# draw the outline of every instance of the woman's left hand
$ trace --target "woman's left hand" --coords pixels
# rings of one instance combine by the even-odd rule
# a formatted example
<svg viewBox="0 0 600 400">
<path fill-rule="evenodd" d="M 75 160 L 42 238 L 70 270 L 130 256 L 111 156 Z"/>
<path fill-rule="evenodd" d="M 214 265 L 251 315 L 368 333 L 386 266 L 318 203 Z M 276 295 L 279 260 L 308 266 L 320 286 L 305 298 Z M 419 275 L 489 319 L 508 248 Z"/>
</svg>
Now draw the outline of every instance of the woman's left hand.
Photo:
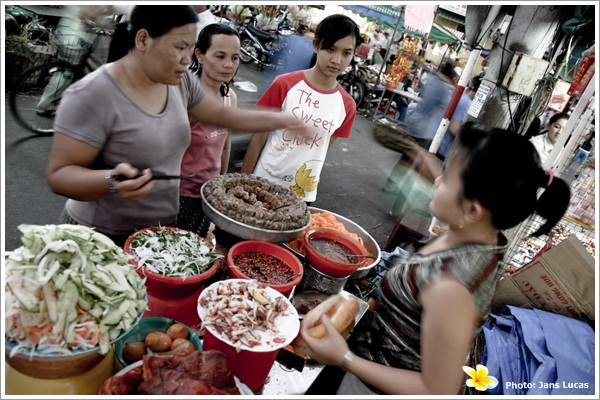
<svg viewBox="0 0 600 400">
<path fill-rule="evenodd" d="M 344 355 L 349 349 L 345 339 L 341 335 L 335 328 L 327 316 L 322 316 L 322 323 L 326 329 L 326 334 L 321 338 L 312 337 L 307 331 L 310 327 L 305 327 L 300 330 L 300 335 L 308 345 L 307 354 L 309 358 L 313 359 L 322 364 L 339 366 L 342 365 Z"/>
</svg>

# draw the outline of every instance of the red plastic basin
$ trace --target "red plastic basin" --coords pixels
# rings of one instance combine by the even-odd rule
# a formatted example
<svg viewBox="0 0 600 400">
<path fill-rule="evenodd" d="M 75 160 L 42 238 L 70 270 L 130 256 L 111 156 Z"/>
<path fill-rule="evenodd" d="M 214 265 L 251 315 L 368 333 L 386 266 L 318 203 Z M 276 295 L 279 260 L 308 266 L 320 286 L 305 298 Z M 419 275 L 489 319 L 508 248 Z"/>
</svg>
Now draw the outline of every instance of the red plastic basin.
<svg viewBox="0 0 600 400">
<path fill-rule="evenodd" d="M 190 276 L 185 278 L 168 276 L 157 273 L 138 266 L 137 262 L 133 259 L 129 262 L 136 266 L 136 272 L 141 276 L 146 278 L 146 286 L 148 298 L 148 310 L 144 313 L 143 317 L 159 316 L 177 320 L 193 328 L 200 320 L 197 314 L 197 299 L 205 287 L 205 281 L 217 272 L 219 264 L 219 260 L 215 261 L 209 269 L 198 275 Z M 131 255 L 130 246 L 135 234 L 133 234 L 127 240 L 124 245 L 124 252 Z M 172 230 L 178 230 L 180 229 L 169 227 L 165 227 L 165 229 Z M 155 228 L 146 228 L 139 231 L 151 230 Z"/>
<path fill-rule="evenodd" d="M 353 274 L 359 267 L 363 265 L 364 258 L 359 258 L 356 263 L 345 263 L 330 258 L 317 251 L 310 243 L 311 238 L 332 240 L 346 247 L 355 255 L 368 255 L 364 247 L 357 241 L 350 236 L 330 228 L 316 228 L 307 232 L 303 238 L 306 250 L 306 259 L 309 264 L 319 271 L 332 277 L 340 278 L 344 278 Z"/>
<path fill-rule="evenodd" d="M 230 270 L 230 278 L 243 279 L 252 279 L 240 270 L 233 261 L 236 255 L 247 252 L 259 252 L 269 254 L 278 258 L 290 267 L 294 272 L 294 274 L 299 274 L 294 279 L 287 283 L 283 284 L 272 284 L 265 282 L 268 286 L 276 290 L 285 296 L 289 297 L 294 287 L 299 284 L 302 279 L 304 273 L 304 269 L 300 261 L 293 253 L 281 246 L 270 242 L 249 240 L 240 242 L 231 247 L 227 255 L 227 260 Z"/>
</svg>

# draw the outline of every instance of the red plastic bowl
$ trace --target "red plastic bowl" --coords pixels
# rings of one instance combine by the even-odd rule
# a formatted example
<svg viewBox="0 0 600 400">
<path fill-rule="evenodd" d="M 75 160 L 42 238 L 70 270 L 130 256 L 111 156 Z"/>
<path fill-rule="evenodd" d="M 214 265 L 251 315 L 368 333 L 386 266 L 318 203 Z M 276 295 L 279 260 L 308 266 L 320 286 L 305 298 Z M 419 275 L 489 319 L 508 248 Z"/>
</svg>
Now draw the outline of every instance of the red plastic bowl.
<svg viewBox="0 0 600 400">
<path fill-rule="evenodd" d="M 141 276 L 146 278 L 145 284 L 147 289 L 149 310 L 144 313 L 144 317 L 159 316 L 174 319 L 180 321 L 189 326 L 195 326 L 199 321 L 196 311 L 198 297 L 204 289 L 206 281 L 217 272 L 219 265 L 219 260 L 216 260 L 209 269 L 198 275 L 190 276 L 185 278 L 168 276 L 157 273 L 138 266 L 137 262 L 133 259 L 129 262 L 136 267 L 136 272 Z M 127 239 L 124 245 L 124 253 L 131 254 L 130 249 L 131 243 L 137 232 Z M 164 227 L 164 229 L 176 231 L 184 231 L 180 229 L 171 227 Z M 154 230 L 154 227 L 141 229 L 140 232 Z"/>
<path fill-rule="evenodd" d="M 250 240 L 240 242 L 231 247 L 227 255 L 227 260 L 230 271 L 230 278 L 245 279 L 252 279 L 241 271 L 235 264 L 233 260 L 237 254 L 248 252 L 260 252 L 272 255 L 278 258 L 294 270 L 294 274 L 299 274 L 290 282 L 283 284 L 271 284 L 264 282 L 270 287 L 289 298 L 293 288 L 301 282 L 303 276 L 304 270 L 301 262 L 293 253 L 281 246 L 270 242 Z"/>
<path fill-rule="evenodd" d="M 332 277 L 339 278 L 344 278 L 353 274 L 357 269 L 363 265 L 364 259 L 360 258 L 357 263 L 344 263 L 330 258 L 318 252 L 310 243 L 311 238 L 329 239 L 347 247 L 356 255 L 368 255 L 365 249 L 360 243 L 350 236 L 330 228 L 316 228 L 307 232 L 303 238 L 306 251 L 306 259 L 309 264 L 319 271 Z"/>
</svg>

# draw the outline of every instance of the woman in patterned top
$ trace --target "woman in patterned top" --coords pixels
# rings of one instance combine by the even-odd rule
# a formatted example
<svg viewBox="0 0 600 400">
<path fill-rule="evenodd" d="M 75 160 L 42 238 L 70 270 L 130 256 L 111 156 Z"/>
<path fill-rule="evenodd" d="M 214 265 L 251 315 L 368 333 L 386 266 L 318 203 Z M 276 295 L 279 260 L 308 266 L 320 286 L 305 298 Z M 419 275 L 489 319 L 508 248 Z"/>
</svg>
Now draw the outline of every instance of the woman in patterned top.
<svg viewBox="0 0 600 400">
<path fill-rule="evenodd" d="M 392 259 L 392 265 L 381 281 L 376 306 L 364 316 L 347 343 L 327 318 L 323 318 L 328 333 L 321 339 L 310 337 L 303 328 L 301 335 L 309 345 L 308 356 L 324 364 L 342 366 L 347 372 L 336 394 L 370 395 L 377 394 L 423 395 L 458 394 L 467 377 L 462 369 L 473 340 L 487 318 L 495 288 L 505 269 L 501 260 L 507 248 L 507 240 L 501 231 L 517 225 L 534 213 L 544 218 L 545 222 L 533 235 L 537 236 L 549 232 L 560 219 L 569 205 L 570 191 L 566 183 L 541 167 L 539 155 L 531 143 L 521 136 L 498 129 L 489 130 L 468 122 L 463 127 L 444 165 L 442 175 L 436 179 L 433 196 L 429 207 L 433 215 L 447 224 L 448 230 L 433 239 L 399 250 L 401 255 Z M 538 199 L 537 193 L 540 188 L 546 188 Z"/>
</svg>

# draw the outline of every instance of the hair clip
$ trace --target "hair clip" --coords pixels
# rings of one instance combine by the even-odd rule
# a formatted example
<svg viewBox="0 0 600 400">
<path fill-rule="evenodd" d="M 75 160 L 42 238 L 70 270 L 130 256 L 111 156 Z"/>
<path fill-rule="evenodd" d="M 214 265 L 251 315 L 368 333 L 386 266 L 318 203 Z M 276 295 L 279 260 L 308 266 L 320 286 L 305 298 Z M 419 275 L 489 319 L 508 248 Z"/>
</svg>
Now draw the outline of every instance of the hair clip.
<svg viewBox="0 0 600 400">
<path fill-rule="evenodd" d="M 550 169 L 545 171 L 545 174 L 549 176 L 548 183 L 547 181 L 546 188 L 548 188 L 550 186 L 553 180 L 554 175 L 554 171 Z"/>
</svg>

